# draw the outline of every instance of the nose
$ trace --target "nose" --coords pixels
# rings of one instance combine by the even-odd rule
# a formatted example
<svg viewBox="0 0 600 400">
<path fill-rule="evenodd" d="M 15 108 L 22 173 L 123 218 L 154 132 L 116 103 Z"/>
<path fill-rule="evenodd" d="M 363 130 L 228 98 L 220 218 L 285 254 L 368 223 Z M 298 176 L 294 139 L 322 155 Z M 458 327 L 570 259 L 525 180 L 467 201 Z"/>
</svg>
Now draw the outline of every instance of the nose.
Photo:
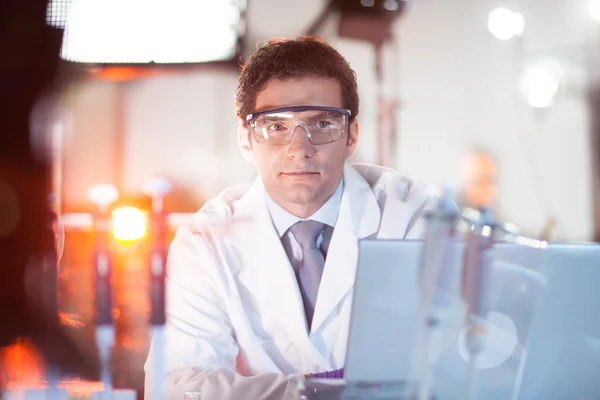
<svg viewBox="0 0 600 400">
<path fill-rule="evenodd" d="M 308 135 L 306 128 L 301 125 L 294 126 L 294 128 L 291 141 L 288 146 L 287 150 L 287 154 L 290 159 L 298 159 L 309 158 L 313 156 L 316 150 L 314 146 L 310 141 L 307 135 Z"/>
</svg>

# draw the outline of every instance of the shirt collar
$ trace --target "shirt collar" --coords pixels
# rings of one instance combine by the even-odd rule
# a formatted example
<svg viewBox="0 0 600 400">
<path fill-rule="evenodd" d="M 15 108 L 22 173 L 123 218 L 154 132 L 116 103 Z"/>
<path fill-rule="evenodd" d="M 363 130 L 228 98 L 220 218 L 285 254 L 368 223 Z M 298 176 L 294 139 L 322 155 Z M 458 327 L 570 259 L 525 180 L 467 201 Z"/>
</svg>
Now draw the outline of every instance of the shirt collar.
<svg viewBox="0 0 600 400">
<path fill-rule="evenodd" d="M 306 220 L 312 220 L 320 222 L 332 227 L 335 227 L 337 221 L 343 190 L 343 178 L 334 192 L 323 206 L 312 215 L 309 217 L 304 219 L 293 215 L 278 204 L 265 192 L 267 204 L 274 226 L 279 236 L 282 237 L 290 227 L 299 221 Z"/>
</svg>

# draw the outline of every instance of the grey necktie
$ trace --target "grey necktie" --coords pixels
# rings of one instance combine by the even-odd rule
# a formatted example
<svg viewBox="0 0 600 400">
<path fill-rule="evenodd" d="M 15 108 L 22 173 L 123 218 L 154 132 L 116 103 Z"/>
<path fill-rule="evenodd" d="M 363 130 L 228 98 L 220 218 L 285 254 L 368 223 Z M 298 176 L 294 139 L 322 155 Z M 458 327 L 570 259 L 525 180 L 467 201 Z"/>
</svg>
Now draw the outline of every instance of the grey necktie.
<svg viewBox="0 0 600 400">
<path fill-rule="evenodd" d="M 317 238 L 323 230 L 325 226 L 323 223 L 310 220 L 297 222 L 289 229 L 300 246 L 302 250 L 302 259 L 297 271 L 295 271 L 303 301 L 309 329 L 311 325 L 320 282 L 324 267 L 324 257 L 322 253 L 316 245 Z"/>
</svg>

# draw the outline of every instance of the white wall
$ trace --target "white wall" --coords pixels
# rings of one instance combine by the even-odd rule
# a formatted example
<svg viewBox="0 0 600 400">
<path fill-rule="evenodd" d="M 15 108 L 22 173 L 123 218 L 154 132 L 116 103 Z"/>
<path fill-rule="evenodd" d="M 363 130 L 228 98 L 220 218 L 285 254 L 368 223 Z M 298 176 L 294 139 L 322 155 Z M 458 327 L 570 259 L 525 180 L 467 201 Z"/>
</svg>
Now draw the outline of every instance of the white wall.
<svg viewBox="0 0 600 400">
<path fill-rule="evenodd" d="M 517 93 L 516 43 L 498 41 L 486 32 L 487 13 L 502 2 L 483 0 L 465 0 L 450 2 L 443 0 L 429 0 L 421 2 L 414 2 L 399 30 L 401 93 L 404 106 L 400 119 L 400 171 L 441 185 L 459 180 L 462 158 L 473 145 L 489 149 L 499 162 L 499 208 L 504 218 L 514 221 L 528 234 L 538 235 L 550 215 L 555 215 L 559 221 L 554 239 L 589 240 L 592 233 L 592 204 L 590 154 L 585 98 L 577 89 L 567 93 L 547 112 L 537 114 L 524 103 Z M 572 84 L 580 84 L 582 63 L 578 48 L 587 41 L 588 18 L 585 14 L 587 2 L 578 0 L 521 1 L 526 24 L 525 39 L 525 54 L 533 56 L 542 53 L 549 53 L 568 63 L 573 70 L 568 77 Z"/>
<path fill-rule="evenodd" d="M 247 181 L 255 176 L 253 167 L 242 159 L 237 147 L 233 95 L 236 83 L 237 72 L 233 67 L 231 71 L 220 71 L 214 70 L 190 72 L 182 75 L 165 76 L 130 83 L 125 98 L 126 119 L 125 126 L 127 135 L 126 150 L 125 184 L 128 190 L 134 191 L 142 186 L 145 179 L 154 175 L 158 175 L 170 178 L 185 192 L 198 198 L 199 202 L 213 196 L 227 186 Z"/>
<path fill-rule="evenodd" d="M 65 210 L 79 209 L 87 203 L 87 191 L 90 186 L 100 183 L 118 185 L 119 175 L 116 155 L 113 150 L 117 147 L 117 133 L 120 128 L 116 117 L 119 113 L 118 106 L 118 89 L 114 83 L 96 80 L 73 85 L 66 93 L 63 106 L 72 118 L 72 122 L 64 124 L 63 165 L 63 191 L 64 201 L 63 206 Z"/>
<path fill-rule="evenodd" d="M 570 240 L 589 240 L 592 233 L 591 181 L 586 106 L 582 93 L 572 89 L 548 112 L 538 117 L 518 98 L 515 88 L 517 77 L 514 43 L 497 42 L 486 30 L 487 13 L 499 3 L 489 0 L 425 0 L 412 2 L 407 14 L 398 25 L 398 59 L 394 60 L 391 50 L 386 53 L 387 93 L 399 95 L 402 102 L 399 118 L 398 169 L 405 174 L 441 185 L 460 186 L 462 159 L 474 145 L 490 149 L 500 164 L 500 189 L 498 205 L 503 217 L 518 224 L 526 234 L 538 235 L 549 215 L 557 215 L 559 223 L 553 239 Z M 173 178 L 201 201 L 228 186 L 254 177 L 252 166 L 242 160 L 236 147 L 233 99 L 237 72 L 208 69 L 130 82 L 125 93 L 126 168 L 124 180 L 129 190 L 136 190 L 147 177 L 158 174 Z M 522 1 L 527 25 L 525 46 L 528 53 L 549 52 L 570 62 L 571 77 L 580 85 L 585 76 L 579 43 L 587 40 L 589 25 L 586 20 L 585 0 Z M 376 101 L 373 50 L 365 43 L 337 38 L 331 20 L 322 34 L 349 59 L 358 76 L 361 99 L 360 121 L 362 128 L 361 149 L 355 159 L 370 162 L 376 160 Z M 298 35 L 309 25 L 324 3 L 319 0 L 299 1 L 252 0 L 249 11 L 250 52 L 263 37 Z"/>
</svg>

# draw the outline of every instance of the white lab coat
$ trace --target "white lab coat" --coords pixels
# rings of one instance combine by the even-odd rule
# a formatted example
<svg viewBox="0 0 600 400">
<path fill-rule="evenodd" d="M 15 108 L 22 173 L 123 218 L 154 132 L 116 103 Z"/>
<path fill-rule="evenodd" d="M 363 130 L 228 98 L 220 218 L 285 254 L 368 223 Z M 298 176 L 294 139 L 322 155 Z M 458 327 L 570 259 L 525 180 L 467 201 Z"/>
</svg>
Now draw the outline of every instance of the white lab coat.
<svg viewBox="0 0 600 400">
<path fill-rule="evenodd" d="M 344 174 L 344 188 L 337 222 L 330 244 L 314 313 L 311 332 L 308 332 L 302 301 L 294 273 L 271 220 L 265 200 L 264 187 L 259 179 L 252 184 L 229 189 L 207 203 L 191 220 L 189 224 L 179 229 L 170 247 L 167 270 L 166 378 L 164 382 L 168 400 L 182 400 L 184 390 L 199 389 L 203 392 L 202 400 L 247 399 L 279 399 L 291 391 L 292 381 L 290 377 L 342 368 L 344 364 L 358 252 L 357 239 L 368 237 L 391 238 L 414 238 L 422 236 L 423 227 L 422 212 L 433 205 L 440 192 L 430 185 L 403 177 L 391 169 L 363 164 L 345 165 Z M 155 378 L 152 373 L 153 344 L 146 365 L 146 399 L 152 398 L 152 386 Z"/>
</svg>

